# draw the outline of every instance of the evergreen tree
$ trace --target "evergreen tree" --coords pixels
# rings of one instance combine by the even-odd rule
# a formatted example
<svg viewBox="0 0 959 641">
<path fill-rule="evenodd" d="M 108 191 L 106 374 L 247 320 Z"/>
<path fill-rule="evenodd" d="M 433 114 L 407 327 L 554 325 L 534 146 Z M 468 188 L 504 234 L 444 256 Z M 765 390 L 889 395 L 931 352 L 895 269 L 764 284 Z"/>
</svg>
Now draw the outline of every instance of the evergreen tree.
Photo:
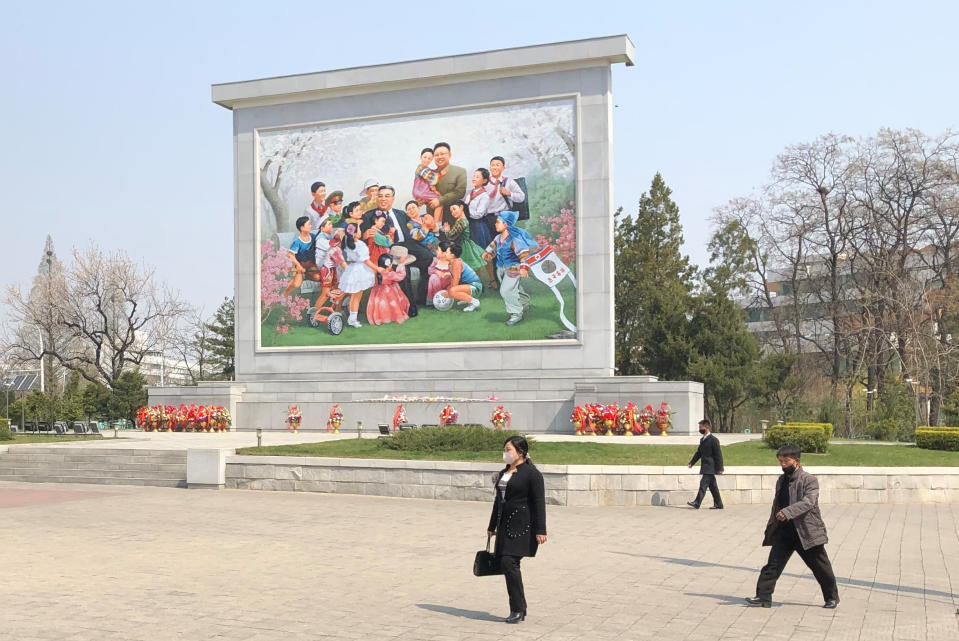
<svg viewBox="0 0 959 641">
<path fill-rule="evenodd" d="M 691 351 L 688 329 L 694 271 L 687 257 L 681 254 L 683 239 L 678 206 L 670 199 L 671 192 L 658 172 L 652 180 L 650 191 L 641 195 L 638 215 L 634 218 L 622 215 L 622 210 L 618 211 L 614 240 L 615 272 L 616 364 L 620 375 L 651 374 L 670 381 L 686 378 Z"/>
<path fill-rule="evenodd" d="M 84 413 L 89 418 L 107 418 L 110 410 L 109 403 L 110 403 L 111 393 L 109 388 L 99 383 L 91 383 L 84 388 L 82 394 L 82 400 Z"/>
<path fill-rule="evenodd" d="M 118 418 L 123 418 L 134 420 L 138 409 L 147 404 L 148 398 L 146 388 L 146 381 L 139 371 L 126 371 L 121 374 L 114 383 L 108 406 L 110 414 Z"/>
<path fill-rule="evenodd" d="M 235 370 L 235 303 L 233 298 L 226 298 L 216 311 L 212 322 L 206 325 L 207 329 L 213 333 L 202 338 L 206 341 L 206 347 L 212 354 L 213 367 L 215 371 L 213 378 L 223 380 L 234 380 Z"/>
</svg>

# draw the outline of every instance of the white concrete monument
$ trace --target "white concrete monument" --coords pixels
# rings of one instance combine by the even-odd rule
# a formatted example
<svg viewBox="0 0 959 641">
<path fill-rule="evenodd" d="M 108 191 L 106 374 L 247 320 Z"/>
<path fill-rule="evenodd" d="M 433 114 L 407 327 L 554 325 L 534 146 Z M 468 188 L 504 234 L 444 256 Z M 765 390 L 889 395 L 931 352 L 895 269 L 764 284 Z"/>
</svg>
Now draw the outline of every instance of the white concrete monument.
<svg viewBox="0 0 959 641">
<path fill-rule="evenodd" d="M 197 388 L 150 388 L 151 403 L 218 402 L 232 409 L 235 429 L 283 429 L 288 406 L 298 405 L 303 417 L 300 430 L 324 429 L 333 403 L 345 413 L 341 430 L 352 431 L 360 420 L 370 429 L 392 420 L 396 406 L 402 402 L 410 423 L 437 424 L 442 407 L 453 404 L 461 422 L 489 424 L 493 409 L 500 404 L 512 413 L 513 426 L 526 431 L 572 432 L 570 414 L 574 405 L 598 401 L 672 406 L 674 433 L 692 433 L 703 413 L 702 384 L 614 376 L 614 315 L 611 64 L 633 64 L 634 48 L 628 37 L 624 35 L 216 85 L 212 101 L 234 112 L 236 383 L 205 383 Z M 445 311 L 423 303 L 439 291 L 453 296 L 458 282 L 462 303 Z M 463 248 L 460 260 L 449 261 L 442 241 L 454 241 Z M 401 245 L 409 260 L 383 258 L 391 245 Z M 496 261 L 495 272 L 483 263 Z"/>
</svg>

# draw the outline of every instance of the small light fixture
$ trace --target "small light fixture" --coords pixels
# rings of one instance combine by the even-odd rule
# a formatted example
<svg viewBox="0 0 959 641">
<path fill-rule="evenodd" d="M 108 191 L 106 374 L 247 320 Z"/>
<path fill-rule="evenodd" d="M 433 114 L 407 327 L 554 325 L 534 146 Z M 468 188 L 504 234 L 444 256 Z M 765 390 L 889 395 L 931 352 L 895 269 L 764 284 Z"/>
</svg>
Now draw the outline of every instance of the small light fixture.
<svg viewBox="0 0 959 641">
<path fill-rule="evenodd" d="M 257 444 L 257 448 L 262 447 L 262 428 L 258 427 L 256 430 Z"/>
<path fill-rule="evenodd" d="M 362 433 L 363 425 L 362 421 L 357 421 L 357 439 L 362 438 Z"/>
</svg>

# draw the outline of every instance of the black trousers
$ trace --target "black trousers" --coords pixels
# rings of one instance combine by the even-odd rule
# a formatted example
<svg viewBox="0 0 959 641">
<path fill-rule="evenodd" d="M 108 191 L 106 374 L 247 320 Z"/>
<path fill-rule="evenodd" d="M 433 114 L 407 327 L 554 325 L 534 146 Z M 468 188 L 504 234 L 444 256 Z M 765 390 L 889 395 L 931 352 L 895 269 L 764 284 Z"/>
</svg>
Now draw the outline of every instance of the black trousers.
<svg viewBox="0 0 959 641">
<path fill-rule="evenodd" d="M 434 256 L 429 250 L 419 243 L 411 239 L 408 239 L 399 244 L 407 248 L 410 254 L 414 256 L 416 260 L 412 265 L 418 268 L 420 276 L 415 294 L 410 285 L 410 291 L 407 295 L 413 294 L 413 298 L 409 299 L 411 303 L 422 306 L 425 305 L 427 295 L 429 275 L 427 271 L 432 262 Z M 411 283 L 410 273 L 407 267 L 407 276 L 406 281 Z"/>
<path fill-rule="evenodd" d="M 771 598 L 777 581 L 795 550 L 813 573 L 820 586 L 824 600 L 838 599 L 838 587 L 830 561 L 823 545 L 815 546 L 807 550 L 803 549 L 794 525 L 788 522 L 779 525 L 777 532 L 774 537 L 767 563 L 762 569 L 757 583 L 756 596 L 768 602 Z"/>
<path fill-rule="evenodd" d="M 527 608 L 521 571 L 520 564 L 522 557 L 504 555 L 500 557 L 509 599 L 510 612 L 520 612 L 525 613 Z"/>
<path fill-rule="evenodd" d="M 699 490 L 693 502 L 699 506 L 704 498 L 708 487 L 711 494 L 714 506 L 723 506 L 715 474 L 708 474 L 702 473 Z"/>
</svg>

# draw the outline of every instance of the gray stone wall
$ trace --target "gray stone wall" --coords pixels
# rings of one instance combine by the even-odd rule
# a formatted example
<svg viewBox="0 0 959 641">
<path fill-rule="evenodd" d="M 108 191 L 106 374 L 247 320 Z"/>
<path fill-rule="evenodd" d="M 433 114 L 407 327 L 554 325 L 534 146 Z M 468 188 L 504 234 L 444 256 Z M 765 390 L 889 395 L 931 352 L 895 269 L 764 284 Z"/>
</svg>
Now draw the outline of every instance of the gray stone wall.
<svg viewBox="0 0 959 641">
<path fill-rule="evenodd" d="M 492 475 L 503 467 L 498 464 L 484 463 L 244 456 L 229 456 L 226 460 L 226 487 L 240 489 L 320 492 L 453 500 L 492 501 Z M 636 466 L 580 466 L 540 465 L 545 481 L 548 504 L 575 506 L 613 506 L 682 505 L 693 498 L 698 488 L 700 476 L 684 467 Z M 817 468 L 807 468 L 819 478 L 821 503 L 959 503 L 959 468 Z M 772 504 L 776 480 L 781 474 L 779 468 L 733 467 L 717 478 L 726 505 L 746 504 Z"/>
</svg>

